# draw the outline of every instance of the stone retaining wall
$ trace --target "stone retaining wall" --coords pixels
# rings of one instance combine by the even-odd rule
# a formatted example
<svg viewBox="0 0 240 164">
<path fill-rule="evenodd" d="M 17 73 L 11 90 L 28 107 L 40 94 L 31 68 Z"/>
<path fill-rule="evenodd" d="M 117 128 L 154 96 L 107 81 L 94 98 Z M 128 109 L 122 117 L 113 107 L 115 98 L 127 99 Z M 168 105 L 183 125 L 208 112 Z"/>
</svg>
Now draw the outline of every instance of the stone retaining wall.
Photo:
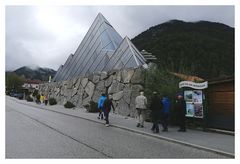
<svg viewBox="0 0 240 164">
<path fill-rule="evenodd" d="M 72 102 L 75 106 L 82 107 L 86 105 L 91 101 L 97 102 L 99 98 L 102 93 L 107 93 L 113 95 L 113 104 L 115 108 L 117 113 L 125 116 L 129 116 L 133 117 L 136 115 L 135 110 L 135 98 L 139 95 L 139 91 L 143 90 L 144 78 L 144 68 L 137 68 L 135 69 L 129 69 L 117 71 L 103 72 L 96 73 L 91 75 L 87 77 L 77 77 L 69 81 L 54 82 L 50 83 L 41 84 L 39 91 L 44 94 L 49 94 L 49 97 L 53 97 L 57 100 L 58 104 L 64 104 L 68 101 Z"/>
</svg>

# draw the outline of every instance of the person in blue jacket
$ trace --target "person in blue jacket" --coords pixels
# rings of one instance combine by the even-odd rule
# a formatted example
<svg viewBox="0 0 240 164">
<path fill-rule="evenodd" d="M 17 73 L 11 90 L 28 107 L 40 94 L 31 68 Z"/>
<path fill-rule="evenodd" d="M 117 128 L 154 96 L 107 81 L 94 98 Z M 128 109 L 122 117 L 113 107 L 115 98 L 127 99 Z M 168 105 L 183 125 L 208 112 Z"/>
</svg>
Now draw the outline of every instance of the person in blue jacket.
<svg viewBox="0 0 240 164">
<path fill-rule="evenodd" d="M 168 123 L 170 108 L 170 101 L 168 97 L 167 96 L 163 96 L 162 101 L 163 106 L 162 115 L 162 127 L 163 127 L 162 131 L 168 131 Z"/>
<path fill-rule="evenodd" d="M 104 102 L 106 99 L 106 95 L 103 93 L 100 97 L 98 101 L 98 106 L 99 114 L 98 119 L 102 118 L 101 119 L 103 120 L 103 116 L 104 112 L 103 114 L 104 111 L 103 106 Z"/>
</svg>

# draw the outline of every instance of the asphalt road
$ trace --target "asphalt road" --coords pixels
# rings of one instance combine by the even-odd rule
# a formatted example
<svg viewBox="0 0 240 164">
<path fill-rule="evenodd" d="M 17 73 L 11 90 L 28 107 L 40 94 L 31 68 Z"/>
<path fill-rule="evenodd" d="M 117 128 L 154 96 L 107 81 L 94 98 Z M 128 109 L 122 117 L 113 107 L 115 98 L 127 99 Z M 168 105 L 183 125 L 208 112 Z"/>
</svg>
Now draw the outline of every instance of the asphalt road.
<svg viewBox="0 0 240 164">
<path fill-rule="evenodd" d="M 150 137 L 113 127 L 106 127 L 102 124 L 70 116 L 65 115 L 26 105 L 20 104 L 8 97 L 6 97 L 6 158 L 225 158 L 227 157 L 194 148 Z"/>
</svg>

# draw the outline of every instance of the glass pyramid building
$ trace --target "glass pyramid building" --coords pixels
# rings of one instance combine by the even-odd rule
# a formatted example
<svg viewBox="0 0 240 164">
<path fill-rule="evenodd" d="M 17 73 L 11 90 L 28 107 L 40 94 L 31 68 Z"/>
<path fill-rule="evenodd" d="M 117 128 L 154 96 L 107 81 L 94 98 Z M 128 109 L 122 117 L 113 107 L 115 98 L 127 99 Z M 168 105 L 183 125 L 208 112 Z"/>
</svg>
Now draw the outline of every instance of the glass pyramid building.
<svg viewBox="0 0 240 164">
<path fill-rule="evenodd" d="M 132 43 L 128 37 L 122 38 L 118 33 L 105 18 L 101 13 L 99 13 L 92 24 L 90 28 L 77 49 L 75 53 L 70 55 L 64 65 L 60 66 L 53 80 L 54 81 L 59 81 L 68 80 L 73 78 L 77 76 L 85 76 L 95 72 L 104 71 L 117 70 L 127 68 L 135 68 L 143 65 L 144 66 L 146 65 L 146 61 L 139 51 Z"/>
</svg>

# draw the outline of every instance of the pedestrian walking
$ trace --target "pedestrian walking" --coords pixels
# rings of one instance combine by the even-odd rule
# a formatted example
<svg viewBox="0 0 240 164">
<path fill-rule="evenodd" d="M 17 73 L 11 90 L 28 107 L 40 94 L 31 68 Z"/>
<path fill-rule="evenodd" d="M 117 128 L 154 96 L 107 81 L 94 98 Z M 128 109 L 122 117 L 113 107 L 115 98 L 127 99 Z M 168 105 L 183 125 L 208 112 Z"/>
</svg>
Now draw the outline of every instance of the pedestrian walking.
<svg viewBox="0 0 240 164">
<path fill-rule="evenodd" d="M 170 106 L 170 101 L 168 97 L 167 96 L 163 96 L 162 100 L 163 108 L 161 116 L 162 116 L 162 127 L 163 127 L 162 131 L 168 131 L 168 122 L 169 118 Z"/>
<path fill-rule="evenodd" d="M 157 92 L 153 92 L 153 97 L 150 105 L 150 109 L 152 113 L 151 112 L 153 124 L 151 129 L 153 132 L 154 133 L 159 133 L 159 128 L 158 124 L 161 116 L 161 111 L 163 106 L 160 98 L 158 97 Z"/>
<path fill-rule="evenodd" d="M 41 93 L 40 100 L 41 104 L 43 104 L 45 99 L 45 96 L 42 94 Z"/>
<path fill-rule="evenodd" d="M 103 113 L 104 115 L 103 110 L 103 104 L 106 98 L 106 95 L 103 93 L 100 97 L 98 101 L 98 106 L 99 114 L 98 119 L 104 120 L 103 119 Z"/>
<path fill-rule="evenodd" d="M 110 95 L 108 95 L 103 104 L 104 114 L 106 122 L 105 126 L 106 125 L 108 128 L 109 124 L 109 114 L 111 110 L 112 107 L 114 111 L 115 109 L 112 102 L 112 96 Z"/>
<path fill-rule="evenodd" d="M 44 102 L 45 100 L 45 105 L 49 104 L 48 103 L 48 94 L 47 96 L 46 94 L 45 98 Z"/>
<path fill-rule="evenodd" d="M 176 107 L 175 107 L 177 111 L 177 121 L 179 125 L 179 130 L 177 131 L 181 132 L 185 132 L 186 131 L 185 122 L 186 107 L 186 103 L 184 99 L 182 94 L 178 94 L 177 97 L 176 103 Z"/>
<path fill-rule="evenodd" d="M 135 107 L 136 107 L 138 120 L 137 127 L 142 127 L 142 128 L 144 127 L 145 113 L 145 112 L 147 108 L 147 99 L 144 95 L 144 92 L 140 92 L 140 95 L 136 97 L 135 102 Z"/>
</svg>

